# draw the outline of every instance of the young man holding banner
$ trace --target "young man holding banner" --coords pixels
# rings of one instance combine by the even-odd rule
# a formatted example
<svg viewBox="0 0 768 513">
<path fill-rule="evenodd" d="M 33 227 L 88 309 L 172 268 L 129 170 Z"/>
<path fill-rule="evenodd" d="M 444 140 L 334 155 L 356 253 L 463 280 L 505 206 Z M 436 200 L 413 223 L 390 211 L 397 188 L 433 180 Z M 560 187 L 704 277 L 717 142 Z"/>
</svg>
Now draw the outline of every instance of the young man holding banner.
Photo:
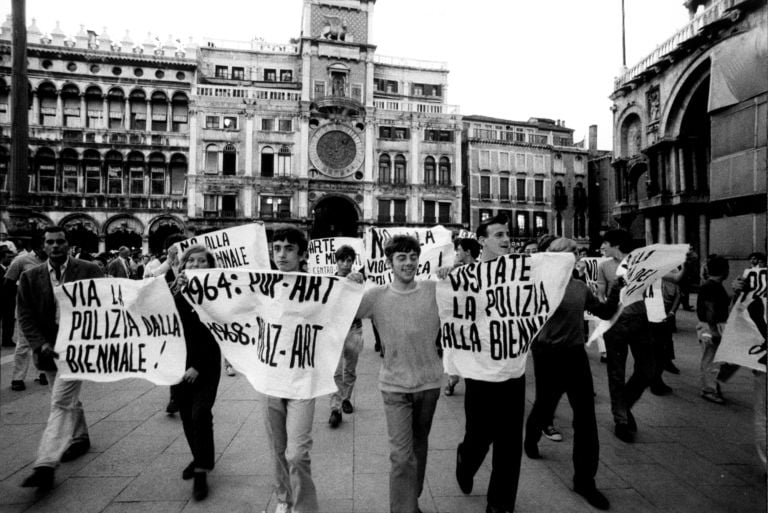
<svg viewBox="0 0 768 513">
<path fill-rule="evenodd" d="M 384 358 L 379 374 L 379 387 L 383 396 L 389 440 L 391 469 L 389 479 L 390 511 L 398 513 L 419 513 L 418 499 L 423 488 L 428 452 L 428 438 L 440 391 L 443 369 L 435 343 L 441 327 L 437 308 L 435 281 L 415 280 L 418 268 L 421 249 L 419 242 L 413 236 L 397 235 L 387 241 L 384 251 L 387 263 L 392 270 L 393 282 L 369 290 L 365 293 L 357 314 L 357 318 L 371 318 L 378 328 L 384 348 Z"/>
<path fill-rule="evenodd" d="M 350 328 L 344 343 L 343 351 L 338 364 L 334 377 L 338 390 L 331 397 L 330 403 L 331 411 L 329 423 L 332 428 L 338 427 L 342 418 L 342 411 L 347 414 L 353 413 L 354 409 L 350 399 L 356 379 L 356 370 L 359 354 L 362 348 L 362 322 L 356 318 Z M 337 269 L 336 276 L 345 277 L 350 274 L 357 255 L 355 251 L 351 246 L 343 245 L 336 250 L 335 255 Z"/>
<path fill-rule="evenodd" d="M 275 467 L 276 493 L 278 501 L 276 513 L 301 513 L 318 511 L 317 495 L 311 472 L 310 451 L 313 443 L 311 433 L 314 416 L 315 399 L 291 399 L 266 395 L 263 401 L 266 429 Z M 298 272 L 302 263 L 307 257 L 308 241 L 304 234 L 296 228 L 288 227 L 275 230 L 272 243 L 273 259 L 279 271 L 286 272 Z"/>
<path fill-rule="evenodd" d="M 19 280 L 18 301 L 18 311 L 19 325 L 30 346 L 35 353 L 37 366 L 46 372 L 52 385 L 50 414 L 39 445 L 33 473 L 23 481 L 22 487 L 35 487 L 43 491 L 52 488 L 54 481 L 54 472 L 60 461 L 70 461 L 86 453 L 90 447 L 90 442 L 82 405 L 79 399 L 82 381 L 56 379 L 56 365 L 52 360 L 58 356 L 54 351 L 58 329 L 59 313 L 53 290 L 62 284 L 84 279 L 104 277 L 98 266 L 69 256 L 69 246 L 66 233 L 61 227 L 46 227 L 44 234 L 43 247 L 48 257 L 47 262 L 24 272 Z"/>
<path fill-rule="evenodd" d="M 520 358 L 520 365 L 508 374 L 496 376 L 498 380 L 490 381 L 466 378 L 465 412 L 466 428 L 464 439 L 457 449 L 456 477 L 462 491 L 467 494 L 472 490 L 474 476 L 484 460 L 490 446 L 493 445 L 492 469 L 487 495 L 487 513 L 502 513 L 514 511 L 518 485 L 522 453 L 523 422 L 525 399 L 525 358 Z M 510 253 L 511 247 L 508 218 L 501 214 L 479 224 L 476 234 L 482 248 L 481 261 L 486 262 Z"/>
</svg>

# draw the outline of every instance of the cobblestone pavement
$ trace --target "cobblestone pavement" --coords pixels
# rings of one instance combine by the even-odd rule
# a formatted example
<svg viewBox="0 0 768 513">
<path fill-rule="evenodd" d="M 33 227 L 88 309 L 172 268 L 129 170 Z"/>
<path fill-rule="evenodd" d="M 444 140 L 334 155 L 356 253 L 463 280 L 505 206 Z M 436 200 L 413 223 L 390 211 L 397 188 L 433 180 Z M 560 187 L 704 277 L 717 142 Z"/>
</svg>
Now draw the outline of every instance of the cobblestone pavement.
<svg viewBox="0 0 768 513">
<path fill-rule="evenodd" d="M 217 462 L 209 478 L 211 493 L 203 503 L 191 499 L 191 482 L 180 480 L 181 469 L 191 460 L 178 417 L 163 413 L 169 390 L 138 379 L 107 384 L 85 383 L 82 396 L 93 444 L 88 454 L 57 469 L 55 489 L 42 496 L 18 486 L 30 470 L 49 409 L 49 391 L 28 377 L 26 392 L 10 392 L 12 349 L 2 348 L 0 390 L 0 512 L 151 513 L 208 511 L 261 513 L 275 510 L 271 492 L 269 455 L 258 395 L 242 376 L 222 378 L 214 414 Z M 634 409 L 639 427 L 636 443 L 628 445 L 613 437 L 605 369 L 592 349 L 590 357 L 597 395 L 596 403 L 601 449 L 597 482 L 617 512 L 766 512 L 766 479 L 754 449 L 752 405 L 753 374 L 741 369 L 724 388 L 727 405 L 710 404 L 699 397 L 699 349 L 694 330 L 694 313 L 681 312 L 675 338 L 679 376 L 664 374 L 674 393 L 660 398 L 646 392 Z M 359 376 L 353 399 L 356 409 L 335 431 L 328 427 L 328 397 L 318 399 L 313 434 L 312 466 L 323 512 L 388 512 L 388 450 L 383 405 L 376 383 L 379 358 L 368 338 L 358 368 Z M 454 478 L 455 450 L 464 433 L 463 387 L 461 382 L 454 397 L 441 396 L 432 429 L 425 489 L 419 503 L 423 512 L 484 513 L 490 456 L 479 470 L 472 495 L 463 496 Z M 556 443 L 543 439 L 539 445 L 543 459 L 534 461 L 523 457 L 517 512 L 587 512 L 593 509 L 571 490 L 571 411 L 563 398 L 554 421 L 564 434 L 564 442 Z M 530 411 L 534 391 L 532 365 L 529 361 L 526 411 Z"/>
</svg>

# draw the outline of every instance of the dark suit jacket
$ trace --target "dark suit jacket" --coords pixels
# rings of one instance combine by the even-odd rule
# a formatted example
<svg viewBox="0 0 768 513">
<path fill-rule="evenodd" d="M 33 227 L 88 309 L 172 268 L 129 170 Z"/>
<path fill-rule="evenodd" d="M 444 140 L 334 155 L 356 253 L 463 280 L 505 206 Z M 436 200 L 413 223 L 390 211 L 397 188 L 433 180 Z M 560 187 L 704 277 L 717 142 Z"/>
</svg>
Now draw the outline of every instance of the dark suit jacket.
<svg viewBox="0 0 768 513">
<path fill-rule="evenodd" d="M 49 274 L 47 262 L 23 272 L 19 280 L 17 299 L 18 320 L 20 328 L 24 334 L 33 350 L 40 348 L 45 342 L 55 345 L 58 328 L 56 321 L 56 306 Z M 103 277 L 103 273 L 96 264 L 70 257 L 66 270 L 62 278 L 62 282 L 71 282 L 83 279 Z"/>
<path fill-rule="evenodd" d="M 110 262 L 107 268 L 107 272 L 110 276 L 120 278 L 130 278 L 129 274 L 126 271 L 126 267 L 120 257 L 117 257 Z"/>
</svg>

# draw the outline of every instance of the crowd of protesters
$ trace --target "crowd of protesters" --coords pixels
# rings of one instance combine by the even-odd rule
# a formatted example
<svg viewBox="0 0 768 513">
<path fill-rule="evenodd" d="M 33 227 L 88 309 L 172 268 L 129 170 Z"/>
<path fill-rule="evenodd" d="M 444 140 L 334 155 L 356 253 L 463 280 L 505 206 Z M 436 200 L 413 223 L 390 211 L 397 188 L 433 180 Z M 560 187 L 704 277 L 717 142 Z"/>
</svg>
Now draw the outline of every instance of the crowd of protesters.
<svg viewBox="0 0 768 513">
<path fill-rule="evenodd" d="M 713 362 L 732 300 L 723 285 L 730 273 L 727 259 L 711 254 L 701 266 L 692 250 L 683 266 L 665 276 L 659 285 L 662 315 L 653 318 L 645 300 L 620 308 L 619 294 L 633 242 L 626 230 L 608 230 L 602 237 L 597 289 L 588 288 L 580 259 L 591 254 L 572 240 L 548 235 L 513 246 L 506 219 L 502 214 L 479 224 L 475 238 L 456 239 L 456 266 L 491 260 L 510 253 L 571 252 L 577 259 L 563 299 L 531 346 L 535 379 L 535 402 L 524 424 L 525 369 L 487 381 L 465 378 L 464 393 L 466 432 L 457 449 L 455 474 L 461 492 L 472 493 L 474 476 L 492 447 L 487 513 L 514 512 L 522 453 L 533 459 L 543 458 L 538 443 L 542 435 L 556 442 L 564 439 L 553 423 L 558 402 L 565 394 L 573 411 L 573 489 L 596 509 L 609 509 L 609 502 L 596 485 L 599 450 L 592 372 L 584 345 L 589 333 L 584 312 L 615 321 L 604 335 L 600 361 L 606 365 L 615 437 L 632 444 L 639 426 L 631 410 L 646 388 L 658 396 L 672 392 L 662 379 L 662 372 L 679 373 L 674 361 L 675 314 L 679 308 L 696 310 L 698 339 L 701 345 L 701 398 L 720 405 L 726 403 L 722 388 L 737 367 Z M 95 255 L 68 245 L 65 231 L 49 227 L 40 237 L 21 244 L 0 240 L 0 329 L 2 344 L 16 347 L 11 390 L 22 391 L 33 351 L 40 385 L 52 385 L 51 415 L 39 447 L 33 474 L 22 485 L 50 490 L 58 462 L 73 460 L 89 450 L 90 442 L 79 396 L 81 382 L 56 380 L 52 334 L 44 328 L 53 323 L 51 287 L 81 277 L 109 276 L 136 280 L 164 276 L 171 289 L 187 335 L 187 366 L 182 382 L 172 388 L 167 413 L 179 412 L 193 459 L 182 471 L 182 479 L 193 479 L 193 498 L 203 500 L 208 494 L 207 474 L 215 464 L 212 412 L 222 368 L 221 350 L 180 294 L 187 282 L 184 270 L 215 267 L 214 257 L 204 246 L 192 245 L 180 256 L 173 244 L 185 238 L 177 234 L 167 240 L 162 251 L 151 255 L 125 246 Z M 415 281 L 420 255 L 420 243 L 410 236 L 394 236 L 384 248 L 394 281 L 367 290 L 348 334 L 335 375 L 338 390 L 331 399 L 330 428 L 338 427 L 344 414 L 355 412 L 351 401 L 358 356 L 362 348 L 361 319 L 372 319 L 382 356 L 380 382 L 390 447 L 390 510 L 396 513 L 417 513 L 426 470 L 429 434 L 441 388 L 445 396 L 457 394 L 458 376 L 444 376 L 436 340 L 439 330 L 434 281 Z M 315 401 L 264 396 L 265 427 L 273 459 L 278 513 L 319 511 L 310 458 Z M 273 268 L 286 272 L 300 271 L 307 258 L 307 237 L 294 227 L 275 230 L 271 243 Z M 755 372 L 755 423 L 757 452 L 765 466 L 765 373 Z M 360 282 L 365 278 L 351 268 L 356 256 L 352 248 L 344 245 L 336 252 L 337 276 Z M 749 260 L 753 268 L 765 268 L 765 254 L 753 252 Z M 631 352 L 635 363 L 632 375 L 626 380 L 627 355 Z M 731 285 L 736 292 L 747 286 L 740 276 Z M 698 287 L 696 306 L 690 305 L 690 291 Z M 235 374 L 230 364 L 224 360 L 226 374 Z M 442 279 L 451 269 L 437 272 Z"/>
</svg>

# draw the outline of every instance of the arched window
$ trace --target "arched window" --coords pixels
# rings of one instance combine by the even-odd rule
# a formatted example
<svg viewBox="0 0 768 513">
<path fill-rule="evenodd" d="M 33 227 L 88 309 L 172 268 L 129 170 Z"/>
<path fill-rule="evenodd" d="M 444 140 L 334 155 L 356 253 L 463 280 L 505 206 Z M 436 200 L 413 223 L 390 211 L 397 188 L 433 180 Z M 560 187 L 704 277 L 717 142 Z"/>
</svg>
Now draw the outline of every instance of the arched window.
<svg viewBox="0 0 768 513">
<path fill-rule="evenodd" d="M 76 128 L 82 126 L 81 119 L 81 108 L 79 90 L 77 86 L 73 84 L 67 84 L 62 87 L 61 94 L 63 109 L 63 123 L 65 127 L 71 127 Z"/>
<path fill-rule="evenodd" d="M 97 86 L 92 86 L 87 88 L 84 95 L 86 108 L 86 127 L 91 128 L 103 128 L 103 98 L 101 89 Z"/>
<path fill-rule="evenodd" d="M 84 152 L 83 157 L 82 165 L 85 178 L 85 194 L 102 194 L 102 177 L 100 157 L 98 151 L 90 149 Z"/>
<path fill-rule="evenodd" d="M 291 152 L 289 146 L 282 146 L 278 153 L 277 176 L 291 176 Z"/>
<path fill-rule="evenodd" d="M 8 166 L 10 158 L 8 150 L 4 147 L 0 146 L 0 191 L 6 191 L 7 189 Z"/>
<path fill-rule="evenodd" d="M 205 150 L 205 173 L 210 174 L 217 174 L 219 170 L 219 150 L 217 145 L 213 144 L 209 144 Z"/>
<path fill-rule="evenodd" d="M 396 184 L 403 185 L 407 183 L 406 176 L 406 160 L 403 154 L 399 154 L 395 156 L 394 173 L 394 179 L 393 183 Z"/>
<path fill-rule="evenodd" d="M 49 148 L 40 148 L 35 156 L 37 172 L 37 189 L 33 189 L 35 184 L 30 179 L 30 192 L 35 192 L 35 190 L 42 192 L 56 192 L 57 188 L 56 162 L 53 150 Z"/>
<path fill-rule="evenodd" d="M 56 126 L 57 100 L 57 94 L 55 86 L 49 82 L 46 83 L 40 84 L 37 89 L 37 94 L 39 101 L 40 108 L 39 113 L 39 124 L 45 126 Z"/>
<path fill-rule="evenodd" d="M 586 227 L 585 214 L 582 212 L 576 212 L 574 215 L 574 237 L 583 238 L 586 236 Z"/>
<path fill-rule="evenodd" d="M 166 169 L 165 158 L 162 153 L 157 152 L 149 155 L 150 179 L 150 194 L 155 195 L 166 195 Z"/>
<path fill-rule="evenodd" d="M 4 79 L 0 79 L 0 122 L 7 123 L 10 121 L 10 111 L 9 92 L 10 90 Z"/>
<path fill-rule="evenodd" d="M 145 164 L 143 154 L 137 151 L 133 151 L 127 156 L 129 179 L 129 194 L 137 196 L 141 196 L 145 194 Z"/>
<path fill-rule="evenodd" d="M 227 143 L 223 149 L 222 166 L 222 174 L 226 176 L 236 176 L 237 160 L 237 154 L 235 146 L 231 143 Z"/>
<path fill-rule="evenodd" d="M 261 177 L 274 177 L 274 151 L 271 147 L 267 146 L 262 149 L 261 156 Z"/>
<path fill-rule="evenodd" d="M 105 157 L 105 162 L 107 173 L 107 190 L 108 194 L 112 194 L 123 195 L 123 157 L 118 151 L 109 151 Z"/>
<path fill-rule="evenodd" d="M 188 132 L 188 98 L 183 92 L 178 92 L 173 95 L 171 104 L 172 110 L 172 123 L 171 130 L 174 132 Z"/>
<path fill-rule="evenodd" d="M 140 89 L 132 90 L 129 96 L 130 110 L 130 124 L 129 129 L 136 130 L 146 130 L 147 124 L 147 108 L 146 95 L 144 91 Z"/>
<path fill-rule="evenodd" d="M 451 167 L 450 160 L 446 157 L 441 157 L 439 163 L 439 173 L 438 180 L 440 185 L 451 185 Z"/>
<path fill-rule="evenodd" d="M 60 157 L 62 177 L 62 186 L 61 191 L 65 193 L 77 193 L 78 191 L 79 174 L 78 155 L 74 149 L 70 148 L 66 148 L 61 151 Z"/>
<path fill-rule="evenodd" d="M 555 235 L 559 237 L 563 237 L 563 219 L 561 214 L 559 211 L 556 213 L 555 220 Z"/>
<path fill-rule="evenodd" d="M 168 112 L 169 104 L 168 99 L 165 93 L 161 91 L 155 91 L 151 97 L 151 114 L 152 118 L 150 127 L 152 131 L 168 131 Z"/>
<path fill-rule="evenodd" d="M 424 166 L 424 183 L 427 185 L 432 185 L 436 184 L 436 169 L 435 160 L 432 156 L 425 157 Z"/>
<path fill-rule="evenodd" d="M 122 89 L 116 87 L 109 90 L 107 94 L 108 104 L 108 127 L 111 129 L 119 129 L 124 127 L 125 109 L 125 95 Z"/>
<path fill-rule="evenodd" d="M 573 195 L 574 207 L 580 211 L 584 210 L 587 206 L 587 201 L 586 190 L 581 182 L 577 182 L 574 187 Z"/>
<path fill-rule="evenodd" d="M 171 195 L 184 195 L 186 192 L 187 160 L 183 154 L 178 153 L 171 156 L 170 164 L 171 190 Z"/>
<path fill-rule="evenodd" d="M 391 182 L 391 157 L 387 154 L 382 154 L 379 159 L 379 183 L 387 184 Z"/>
</svg>

